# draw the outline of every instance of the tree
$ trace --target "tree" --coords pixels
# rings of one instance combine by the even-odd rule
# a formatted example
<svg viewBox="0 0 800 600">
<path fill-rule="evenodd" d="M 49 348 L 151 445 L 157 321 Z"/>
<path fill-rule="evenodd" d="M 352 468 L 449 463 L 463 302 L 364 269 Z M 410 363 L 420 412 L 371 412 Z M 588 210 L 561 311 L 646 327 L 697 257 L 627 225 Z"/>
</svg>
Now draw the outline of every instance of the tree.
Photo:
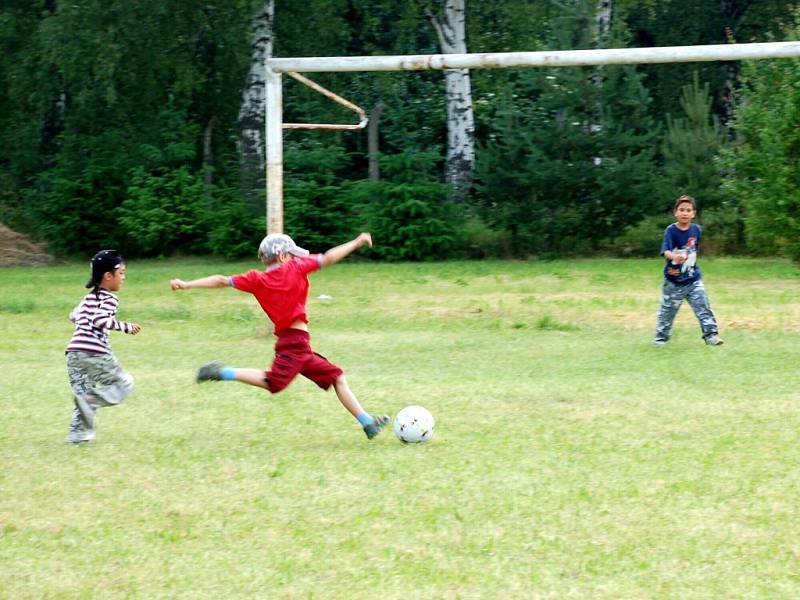
<svg viewBox="0 0 800 600">
<path fill-rule="evenodd" d="M 265 83 L 264 60 L 272 56 L 274 40 L 273 22 L 274 18 L 274 0 L 266 0 L 259 8 L 253 20 L 252 26 L 251 61 L 243 91 L 239 115 L 240 137 L 239 141 L 242 194 L 251 200 L 262 197 L 264 192 L 263 182 L 265 175 L 265 141 L 264 136 L 265 124 L 264 105 Z"/>
<path fill-rule="evenodd" d="M 797 6 L 797 1 L 775 0 L 704 0 L 689 2 L 682 0 L 616 0 L 616 6 L 632 34 L 631 45 L 640 47 L 720 44 L 731 42 L 766 42 L 782 34 L 782 21 L 790 14 L 792 5 Z M 722 61 L 696 64 L 682 63 L 655 65 L 643 65 L 640 70 L 646 75 L 649 89 L 653 97 L 653 114 L 663 115 L 673 111 L 680 98 L 682 86 L 690 81 L 692 72 L 698 71 L 701 80 L 709 82 L 713 101 L 713 112 L 719 115 L 723 124 L 729 119 L 733 85 L 742 62 Z"/>
<path fill-rule="evenodd" d="M 662 149 L 665 161 L 664 170 L 664 197 L 673 197 L 685 193 L 696 197 L 701 200 L 704 209 L 714 208 L 722 205 L 721 174 L 714 158 L 727 146 L 727 129 L 721 125 L 718 117 L 711 112 L 712 101 L 708 82 L 700 86 L 698 74 L 695 70 L 691 83 L 683 86 L 680 103 L 684 116 L 678 117 L 667 114 L 667 130 L 662 143 Z"/>
<path fill-rule="evenodd" d="M 447 116 L 447 154 L 445 179 L 447 183 L 453 186 L 453 199 L 460 201 L 466 200 L 471 185 L 475 158 L 474 145 L 474 122 L 470 76 L 469 69 L 445 69 Z M 435 12 L 425 5 L 425 11 L 437 35 L 443 54 L 466 54 L 466 15 L 465 0 L 440 0 L 440 10 Z"/>
<path fill-rule="evenodd" d="M 61 252 L 85 254 L 103 245 L 117 245 L 136 235 L 120 220 L 120 205 L 132 198 L 145 199 L 140 175 L 144 167 L 151 189 L 164 189 L 160 183 L 201 180 L 204 161 L 211 167 L 211 155 L 217 156 L 215 184 L 208 186 L 204 203 L 214 210 L 219 199 L 213 197 L 226 178 L 236 118 L 238 88 L 231 85 L 233 78 L 240 80 L 239 67 L 245 49 L 241 39 L 243 14 L 250 14 L 251 0 L 188 0 L 178 3 L 141 2 L 131 3 L 90 0 L 78 3 L 46 3 L 44 12 L 32 3 L 16 0 L 0 7 L 0 39 L 4 50 L 0 63 L 0 179 L 2 204 L 14 223 L 47 239 Z M 177 165 L 171 149 L 180 147 L 183 158 Z M 204 231 L 192 240 L 207 238 Z"/>
<path fill-rule="evenodd" d="M 660 134 L 658 125 L 649 114 L 650 98 L 634 66 L 604 66 L 602 86 L 595 82 L 596 69 L 587 67 L 518 71 L 503 93 L 483 145 L 479 146 L 476 174 L 478 212 L 488 225 L 508 231 L 511 250 L 516 255 L 532 253 L 550 255 L 590 250 L 653 211 L 656 200 L 654 192 L 654 144 Z M 550 45 L 565 49 L 590 46 L 594 40 L 594 4 L 586 1 L 575 6 L 556 21 Z M 625 32 L 620 23 L 612 27 L 612 36 L 618 46 L 624 40 Z"/>
<path fill-rule="evenodd" d="M 747 244 L 750 249 L 761 254 L 778 251 L 784 253 L 795 261 L 800 261 L 800 167 L 797 158 L 800 153 L 800 60 L 795 59 L 746 62 L 742 69 L 742 87 L 736 107 L 733 127 L 740 142 L 725 153 L 722 162 L 727 171 L 726 188 L 744 207 Z M 789 32 L 788 39 L 796 39 L 800 32 L 800 15 L 797 15 L 797 25 Z"/>
</svg>

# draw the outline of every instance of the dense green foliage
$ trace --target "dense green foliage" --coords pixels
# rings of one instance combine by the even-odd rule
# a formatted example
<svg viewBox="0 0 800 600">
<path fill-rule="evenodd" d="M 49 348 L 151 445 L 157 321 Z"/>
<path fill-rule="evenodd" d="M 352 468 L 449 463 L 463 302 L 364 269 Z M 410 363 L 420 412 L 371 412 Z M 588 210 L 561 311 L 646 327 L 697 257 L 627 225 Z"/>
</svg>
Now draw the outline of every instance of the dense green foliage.
<svg viewBox="0 0 800 600">
<path fill-rule="evenodd" d="M 558 254 L 596 249 L 601 241 L 613 237 L 615 231 L 661 208 L 654 194 L 656 165 L 654 143 L 660 133 L 658 124 L 649 113 L 650 98 L 634 68 L 627 66 L 608 66 L 601 69 L 584 68 L 517 71 L 504 87 L 495 113 L 486 125 L 487 141 L 479 156 L 477 185 L 482 217 L 488 225 L 508 231 L 513 254 Z M 552 43 L 567 49 L 589 46 L 587 15 L 583 18 L 560 22 Z"/>
<path fill-rule="evenodd" d="M 767 185 L 747 186 L 760 178 L 743 166 L 748 152 L 771 164 L 762 141 L 775 137 L 778 125 L 756 115 L 759 91 L 779 88 L 791 96 L 799 78 L 791 60 L 745 64 L 747 85 L 740 89 L 738 62 L 561 69 L 471 71 L 478 155 L 470 201 L 452 205 L 442 183 L 446 127 L 443 73 L 437 72 L 317 74 L 312 78 L 369 110 L 380 103 L 380 182 L 367 181 L 368 150 L 365 133 L 289 132 L 285 134 L 285 230 L 316 250 L 339 242 L 364 226 L 373 229 L 386 246 L 374 255 L 386 259 L 426 259 L 431 257 L 559 255 L 634 246 L 666 218 L 674 196 L 685 191 L 696 195 L 715 250 L 726 253 L 743 247 L 746 227 L 750 243 L 770 252 L 797 253 L 772 233 L 773 219 L 758 217 L 775 209 L 775 197 L 792 193 L 792 168 L 768 176 Z M 0 7 L 0 220 L 48 243 L 52 250 L 84 257 L 100 246 L 119 246 L 129 255 L 148 256 L 211 252 L 226 256 L 249 255 L 265 229 L 265 197 L 239 153 L 239 110 L 250 60 L 252 19 L 262 3 L 256 0 L 136 2 L 9 0 Z M 467 48 L 475 52 L 767 41 L 784 37 L 790 13 L 784 0 L 693 2 L 687 15 L 686 2 L 616 0 L 609 35 L 598 34 L 593 1 L 549 2 L 500 0 L 467 3 Z M 434 2 L 396 2 L 388 0 L 275 0 L 274 55 L 278 56 L 438 53 L 436 34 L 425 13 Z M 287 121 L 350 122 L 353 114 L 286 77 L 283 114 Z M 778 134 L 789 158 L 800 134 L 788 121 Z M 715 160 L 731 138 L 737 138 L 737 166 Z"/>
<path fill-rule="evenodd" d="M 748 249 L 759 254 L 782 252 L 796 261 L 800 261 L 800 126 L 800 60 L 783 61 L 750 63 L 744 67 L 742 96 L 744 100 L 738 109 L 735 127 L 743 141 L 724 156 L 722 163 L 731 173 L 726 187 L 733 196 L 740 198 L 745 211 Z M 799 26 L 794 32 L 796 37 L 800 32 Z"/>
</svg>

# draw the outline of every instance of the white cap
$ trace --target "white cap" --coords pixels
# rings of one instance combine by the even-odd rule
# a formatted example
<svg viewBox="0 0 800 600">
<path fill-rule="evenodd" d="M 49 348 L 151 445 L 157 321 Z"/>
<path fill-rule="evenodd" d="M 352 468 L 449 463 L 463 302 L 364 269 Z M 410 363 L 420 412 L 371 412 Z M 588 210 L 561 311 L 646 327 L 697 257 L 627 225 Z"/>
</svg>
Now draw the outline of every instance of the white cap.
<svg viewBox="0 0 800 600">
<path fill-rule="evenodd" d="M 288 253 L 300 257 L 304 257 L 309 255 L 309 251 L 305 249 L 298 247 L 289 235 L 277 233 L 266 235 L 260 244 L 259 249 L 259 256 L 271 261 L 278 257 L 282 253 Z"/>
</svg>

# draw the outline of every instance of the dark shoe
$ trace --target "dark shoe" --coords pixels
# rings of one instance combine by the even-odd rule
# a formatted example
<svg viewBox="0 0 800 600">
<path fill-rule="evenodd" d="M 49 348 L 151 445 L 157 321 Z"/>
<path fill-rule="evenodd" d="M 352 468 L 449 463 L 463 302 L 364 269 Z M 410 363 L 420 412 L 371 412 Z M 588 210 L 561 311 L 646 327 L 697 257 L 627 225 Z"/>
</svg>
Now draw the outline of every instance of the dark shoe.
<svg viewBox="0 0 800 600">
<path fill-rule="evenodd" d="M 653 340 L 653 346 L 658 347 L 665 346 L 668 340 L 658 338 Z"/>
<path fill-rule="evenodd" d="M 221 381 L 221 370 L 224 366 L 222 362 L 218 360 L 215 360 L 204 365 L 199 369 L 196 378 L 197 383 L 208 381 Z"/>
<path fill-rule="evenodd" d="M 384 416 L 377 417 L 373 419 L 373 422 L 363 426 L 363 429 L 368 439 L 372 439 L 379 434 L 382 428 L 388 424 L 390 419 L 388 415 L 382 415 Z"/>
<path fill-rule="evenodd" d="M 724 343 L 722 339 L 716 334 L 711 334 L 705 338 L 705 342 L 707 345 L 716 346 L 722 345 Z"/>
<path fill-rule="evenodd" d="M 87 396 L 76 396 L 74 398 L 75 405 L 80 413 L 81 418 L 87 430 L 95 430 L 95 408 L 91 406 Z"/>
</svg>

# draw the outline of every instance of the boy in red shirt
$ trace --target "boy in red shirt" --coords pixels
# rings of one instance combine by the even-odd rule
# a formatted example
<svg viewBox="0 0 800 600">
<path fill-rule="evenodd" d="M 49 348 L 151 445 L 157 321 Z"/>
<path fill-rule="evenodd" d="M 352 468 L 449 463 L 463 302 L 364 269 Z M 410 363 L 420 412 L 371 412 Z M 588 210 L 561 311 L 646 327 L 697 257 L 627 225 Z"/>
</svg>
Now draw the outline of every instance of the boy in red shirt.
<svg viewBox="0 0 800 600">
<path fill-rule="evenodd" d="M 365 412 L 349 387 L 342 369 L 311 350 L 306 305 L 309 288 L 308 274 L 327 266 L 333 265 L 364 245 L 373 246 L 370 233 L 361 233 L 357 238 L 320 254 L 310 255 L 308 251 L 297 246 L 287 234 L 271 234 L 264 238 L 259 247 L 259 258 L 267 267 L 265 271 L 255 270 L 232 276 L 214 275 L 186 282 L 180 279 L 172 279 L 170 283 L 172 290 L 231 287 L 254 296 L 273 324 L 276 337 L 275 356 L 270 371 L 226 367 L 218 360 L 200 367 L 196 381 L 237 381 L 265 389 L 274 394 L 284 389 L 300 373 L 325 390 L 333 386 L 340 401 L 362 426 L 369 440 L 375 437 L 389 421 L 388 416 L 373 417 Z"/>
</svg>

